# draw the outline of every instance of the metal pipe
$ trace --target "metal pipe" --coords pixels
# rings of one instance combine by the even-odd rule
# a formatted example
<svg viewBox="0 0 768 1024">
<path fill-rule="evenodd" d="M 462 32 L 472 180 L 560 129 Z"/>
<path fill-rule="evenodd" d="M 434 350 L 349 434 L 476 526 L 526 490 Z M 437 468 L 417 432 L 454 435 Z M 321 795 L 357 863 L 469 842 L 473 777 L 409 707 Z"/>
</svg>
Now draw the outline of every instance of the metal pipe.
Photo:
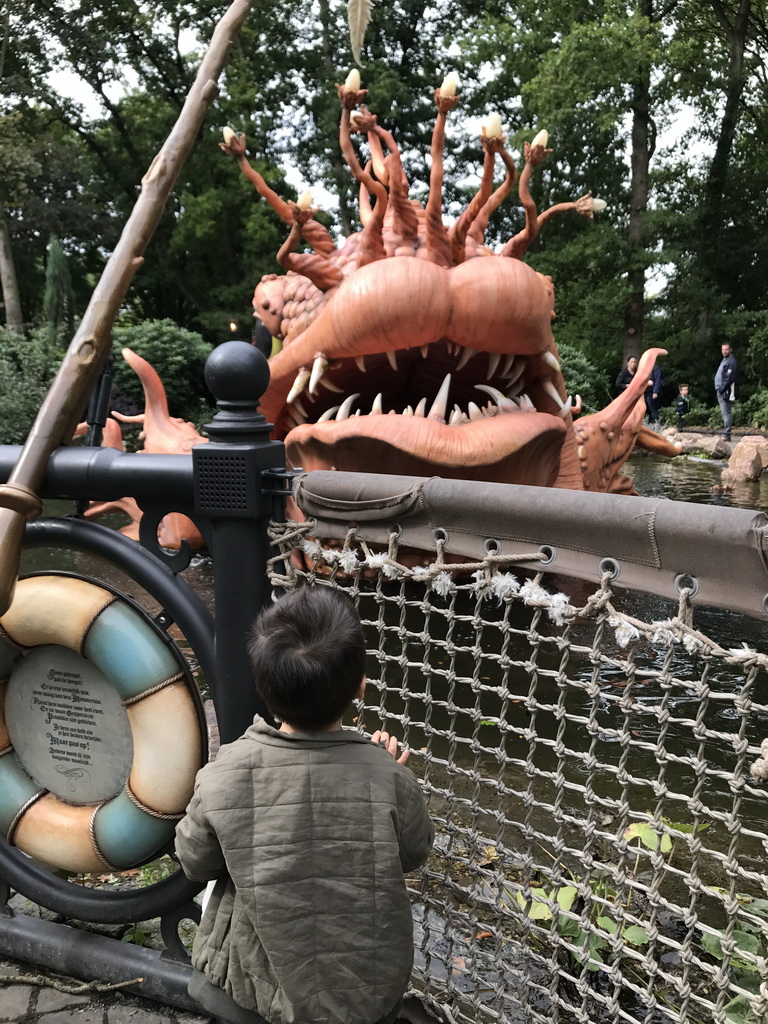
<svg viewBox="0 0 768 1024">
<path fill-rule="evenodd" d="M 112 500 L 129 495 L 137 499 L 150 498 L 161 501 L 167 499 L 173 502 L 172 509 L 181 511 L 177 503 L 191 505 L 193 492 L 191 455 L 124 453 L 111 448 L 93 448 L 72 446 L 59 448 L 50 457 L 39 495 L 46 498 L 88 499 L 98 501 Z M 21 446 L 0 446 L 0 483 L 8 479 L 21 450 Z"/>
<path fill-rule="evenodd" d="M 186 991 L 193 971 L 192 966 L 164 958 L 160 951 L 137 946 L 98 934 L 20 914 L 0 917 L 0 954 L 27 963 L 83 980 L 114 984 L 136 978 L 142 980 L 134 985 L 126 986 L 125 991 L 175 1007 L 205 1015 L 205 1011 Z"/>
</svg>

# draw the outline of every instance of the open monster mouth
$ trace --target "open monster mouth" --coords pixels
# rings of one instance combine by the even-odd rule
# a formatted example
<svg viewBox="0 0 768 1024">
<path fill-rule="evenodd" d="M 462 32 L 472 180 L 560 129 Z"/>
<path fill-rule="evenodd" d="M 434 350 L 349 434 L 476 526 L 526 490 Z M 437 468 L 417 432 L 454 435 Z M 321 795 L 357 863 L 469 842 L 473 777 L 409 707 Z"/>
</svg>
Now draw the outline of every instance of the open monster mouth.
<svg viewBox="0 0 768 1024">
<path fill-rule="evenodd" d="M 551 307 L 545 282 L 522 263 L 504 262 L 501 273 L 510 289 L 505 297 L 506 316 L 489 327 L 487 312 L 481 329 L 478 306 L 491 304 L 487 286 L 499 283 L 493 256 L 471 261 L 482 276 L 463 274 L 474 295 L 461 306 L 448 294 L 430 288 L 430 307 L 406 321 L 394 306 L 414 310 L 406 295 L 389 295 L 384 306 L 378 301 L 358 331 L 343 312 L 363 300 L 360 280 L 346 280 L 318 319 L 271 361 L 272 383 L 262 402 L 263 413 L 276 424 L 275 436 L 285 440 L 290 464 L 306 468 L 443 476 L 551 486 L 559 476 L 562 446 L 571 427 L 571 400 L 565 397 L 562 376 L 549 329 Z M 463 326 L 476 347 L 442 337 L 432 342 L 436 331 Z M 439 279 L 441 269 L 408 259 L 410 267 Z M 520 278 L 539 301 L 519 304 Z M 355 277 L 366 276 L 364 267 Z"/>
</svg>

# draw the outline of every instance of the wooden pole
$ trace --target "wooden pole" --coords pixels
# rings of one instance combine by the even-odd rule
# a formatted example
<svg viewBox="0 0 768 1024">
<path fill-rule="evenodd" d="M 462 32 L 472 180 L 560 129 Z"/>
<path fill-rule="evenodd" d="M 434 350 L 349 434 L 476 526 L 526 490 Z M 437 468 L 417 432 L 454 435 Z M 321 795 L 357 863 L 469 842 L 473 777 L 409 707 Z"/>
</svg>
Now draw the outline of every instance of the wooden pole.
<svg viewBox="0 0 768 1024">
<path fill-rule="evenodd" d="M 154 233 L 179 172 L 192 147 L 211 101 L 219 94 L 217 82 L 234 41 L 250 11 L 253 0 L 234 0 L 216 27 L 209 46 L 183 108 L 171 132 L 143 178 L 141 192 L 97 286 L 6 485 L 0 485 L 0 614 L 4 614 L 11 603 L 18 573 L 25 521 L 39 516 L 42 505 L 36 493 L 45 474 L 49 455 L 71 435 L 111 346 L 111 328 L 135 274 L 143 261 L 143 254 Z"/>
</svg>

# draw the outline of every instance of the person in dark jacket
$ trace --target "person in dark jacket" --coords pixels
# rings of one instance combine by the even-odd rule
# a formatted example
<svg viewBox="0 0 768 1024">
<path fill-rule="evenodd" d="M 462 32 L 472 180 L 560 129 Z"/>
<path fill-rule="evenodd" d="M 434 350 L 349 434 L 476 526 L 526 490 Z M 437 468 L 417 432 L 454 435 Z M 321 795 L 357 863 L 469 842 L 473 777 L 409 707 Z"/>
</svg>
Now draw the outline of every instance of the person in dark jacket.
<svg viewBox="0 0 768 1024">
<path fill-rule="evenodd" d="M 626 366 L 618 373 L 615 383 L 615 389 L 618 395 L 625 390 L 632 380 L 637 370 L 638 359 L 633 356 L 628 359 Z"/>
<path fill-rule="evenodd" d="M 732 415 L 732 402 L 739 397 L 739 370 L 737 361 L 734 356 L 730 343 L 723 343 L 721 347 L 722 360 L 719 366 L 714 379 L 715 388 L 723 420 L 723 440 L 731 441 Z"/>
<path fill-rule="evenodd" d="M 354 698 L 363 699 L 366 646 L 355 605 L 342 593 L 325 585 L 300 587 L 270 606 L 257 620 L 249 647 L 257 690 L 270 712 L 283 723 L 275 729 L 259 717 L 240 739 L 221 748 L 216 761 L 200 769 L 186 816 L 177 826 L 176 851 L 185 875 L 197 881 L 217 880 L 202 917 L 193 948 L 194 971 L 188 991 L 214 1017 L 235 1024 L 393 1024 L 411 975 L 413 956 L 412 914 L 403 874 L 424 864 L 434 841 L 434 829 L 416 776 L 405 766 L 407 751 L 397 758 L 397 739 L 379 731 L 369 740 L 358 730 L 342 728 L 341 720 Z"/>
<path fill-rule="evenodd" d="M 659 428 L 659 406 L 663 381 L 662 373 L 658 365 L 654 365 L 648 384 L 645 390 L 644 395 L 650 427 L 655 430 Z"/>
<path fill-rule="evenodd" d="M 680 384 L 679 391 L 675 403 L 675 408 L 677 415 L 677 429 L 682 430 L 684 426 L 684 418 L 689 410 L 689 384 Z"/>
</svg>

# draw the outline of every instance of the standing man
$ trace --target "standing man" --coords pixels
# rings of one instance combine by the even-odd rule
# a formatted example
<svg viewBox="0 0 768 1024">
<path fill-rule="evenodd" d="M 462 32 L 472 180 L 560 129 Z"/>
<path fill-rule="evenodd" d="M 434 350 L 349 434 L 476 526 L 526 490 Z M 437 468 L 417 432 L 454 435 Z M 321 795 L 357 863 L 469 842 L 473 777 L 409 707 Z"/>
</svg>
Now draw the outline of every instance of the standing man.
<svg viewBox="0 0 768 1024">
<path fill-rule="evenodd" d="M 659 424 L 659 405 L 663 381 L 662 373 L 658 365 L 654 365 L 649 381 L 644 393 L 646 408 L 651 429 L 658 430 Z"/>
<path fill-rule="evenodd" d="M 732 414 L 731 403 L 739 396 L 739 371 L 737 361 L 733 355 L 731 345 L 726 342 L 721 345 L 722 360 L 719 366 L 714 379 L 715 388 L 723 420 L 723 440 L 731 441 Z"/>
</svg>

